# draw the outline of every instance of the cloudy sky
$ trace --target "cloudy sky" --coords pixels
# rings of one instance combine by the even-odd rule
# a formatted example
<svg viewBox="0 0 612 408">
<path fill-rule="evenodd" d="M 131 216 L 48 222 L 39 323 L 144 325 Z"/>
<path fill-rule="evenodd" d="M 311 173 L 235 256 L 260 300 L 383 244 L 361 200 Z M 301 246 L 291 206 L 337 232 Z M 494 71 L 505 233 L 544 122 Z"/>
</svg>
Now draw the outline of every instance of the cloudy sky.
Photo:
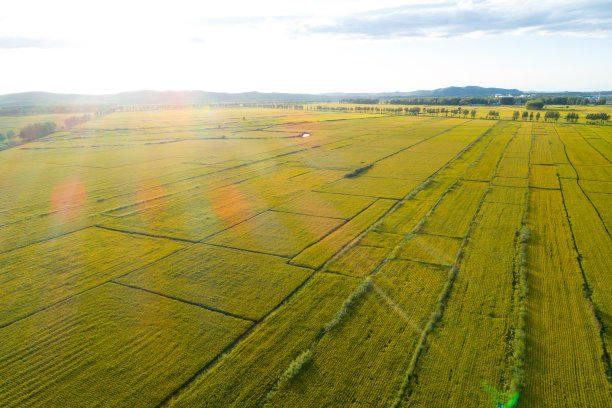
<svg viewBox="0 0 612 408">
<path fill-rule="evenodd" d="M 577 90 L 612 90 L 612 3 L 608 0 L 523 0 L 425 1 L 375 0 L 270 0 L 246 1 L 224 0 L 120 1 L 20 0 L 5 2 L 0 9 L 0 94 L 35 90 L 97 94 L 146 89 L 165 90 L 199 90 L 238 92 L 255 90 L 265 92 L 360 92 L 405 91 L 451 86 L 480 85 L 546 91 Z"/>
</svg>

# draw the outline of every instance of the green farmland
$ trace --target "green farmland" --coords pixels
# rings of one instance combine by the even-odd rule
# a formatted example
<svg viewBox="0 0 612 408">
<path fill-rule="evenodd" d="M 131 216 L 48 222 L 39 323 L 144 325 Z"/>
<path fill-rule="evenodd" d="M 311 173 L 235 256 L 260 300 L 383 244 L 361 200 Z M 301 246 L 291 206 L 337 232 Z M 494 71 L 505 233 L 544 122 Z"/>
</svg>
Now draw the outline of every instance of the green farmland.
<svg viewBox="0 0 612 408">
<path fill-rule="evenodd" d="M 486 118 L 485 108 L 473 117 L 314 110 L 254 107 L 117 111 L 0 152 L 0 407 L 141 407 L 145 408 L 414 407 L 612 407 L 612 125 L 512 119 L 513 108 L 503 108 L 497 119 Z M 38 117 L 0 117 L 0 129 L 13 129 L 42 120 Z M 64 116 L 44 115 L 44 120 L 64 121 Z"/>
</svg>

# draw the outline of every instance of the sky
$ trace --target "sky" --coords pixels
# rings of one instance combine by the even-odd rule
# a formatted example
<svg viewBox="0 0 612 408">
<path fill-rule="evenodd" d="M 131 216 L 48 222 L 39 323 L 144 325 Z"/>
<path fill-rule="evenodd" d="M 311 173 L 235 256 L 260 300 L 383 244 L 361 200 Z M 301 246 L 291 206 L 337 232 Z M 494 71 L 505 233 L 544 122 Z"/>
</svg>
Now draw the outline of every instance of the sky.
<svg viewBox="0 0 612 408">
<path fill-rule="evenodd" d="M 31 91 L 96 94 L 141 90 L 201 90 L 223 92 L 244 92 L 249 91 L 307 93 L 342 92 L 387 92 L 473 85 L 544 91 L 579 91 L 612 90 L 612 4 L 610 0 L 528 0 L 410 1 L 388 0 L 275 0 L 241 1 L 177 0 L 169 1 L 89 0 L 20 0 L 3 2 L 0 10 L 0 94 Z"/>
</svg>

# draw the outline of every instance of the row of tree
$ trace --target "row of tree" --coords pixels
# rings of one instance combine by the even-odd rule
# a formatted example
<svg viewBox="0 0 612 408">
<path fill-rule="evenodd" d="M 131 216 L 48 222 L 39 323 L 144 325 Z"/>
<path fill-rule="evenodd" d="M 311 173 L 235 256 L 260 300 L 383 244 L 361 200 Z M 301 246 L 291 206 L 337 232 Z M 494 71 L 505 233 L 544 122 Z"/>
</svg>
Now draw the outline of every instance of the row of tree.
<svg viewBox="0 0 612 408">
<path fill-rule="evenodd" d="M 17 134 L 13 129 L 9 130 L 5 133 L 0 132 L 0 143 L 5 147 L 9 147 L 28 142 L 48 135 L 53 133 L 58 129 L 54 122 L 47 121 L 47 122 L 36 123 L 28 125 L 23 128 Z"/>
<path fill-rule="evenodd" d="M 532 101 L 528 101 L 525 105 L 525 108 L 528 110 L 539 110 L 543 109 L 544 105 L 544 102 L 540 100 L 536 100 Z"/>
<path fill-rule="evenodd" d="M 574 112 L 568 112 L 566 116 L 566 121 L 571 122 L 577 122 L 579 118 L 579 114 Z"/>
<path fill-rule="evenodd" d="M 46 121 L 44 122 L 34 123 L 26 126 L 17 133 L 13 130 L 9 130 L 5 133 L 0 132 L 0 145 L 4 148 L 10 147 L 29 142 L 49 135 L 57 131 L 58 127 L 56 123 L 52 121 Z M 94 118 L 91 114 L 87 114 L 80 116 L 72 116 L 64 120 L 64 128 L 67 129 L 91 120 Z M 103 115 L 103 112 L 96 112 L 95 117 L 99 117 Z"/>
<path fill-rule="evenodd" d="M 72 116 L 66 119 L 65 119 L 64 123 L 66 128 L 70 128 L 75 126 L 86 122 L 91 120 L 92 118 L 91 114 L 86 114 L 82 116 Z"/>
<path fill-rule="evenodd" d="M 18 137 L 25 143 L 32 141 L 36 139 L 44 137 L 51 134 L 55 132 L 57 128 L 55 122 L 48 121 L 46 122 L 30 124 L 20 130 Z"/>
<path fill-rule="evenodd" d="M 389 99 L 386 103 L 393 105 L 444 105 L 448 106 L 469 105 L 489 105 L 498 103 L 498 99 L 490 97 L 467 97 L 463 98 L 455 97 L 411 97 L 409 98 L 397 98 Z"/>
<path fill-rule="evenodd" d="M 560 113 L 557 111 L 546 111 L 544 118 L 545 118 L 545 121 L 552 120 L 553 120 L 557 121 L 560 117 Z"/>
<path fill-rule="evenodd" d="M 8 144 L 14 138 L 15 134 L 14 130 L 11 129 L 6 132 L 6 134 L 0 132 L 0 144 Z"/>
<path fill-rule="evenodd" d="M 597 121 L 597 120 L 606 121 L 610 119 L 610 114 L 606 113 L 591 113 L 586 115 L 586 119 L 588 120 L 592 120 Z"/>
<path fill-rule="evenodd" d="M 340 103 L 364 104 L 379 104 L 380 100 L 376 98 L 346 98 L 348 99 L 344 99 L 340 100 Z"/>
<path fill-rule="evenodd" d="M 511 119 L 516 120 L 520 117 L 524 120 L 534 120 L 534 112 L 523 111 L 521 115 L 519 111 L 514 111 Z M 547 111 L 545 114 L 545 121 L 552 120 L 557 121 L 560 117 L 560 113 L 556 111 Z M 577 112 L 570 112 L 566 114 L 565 118 L 567 122 L 577 122 L 580 116 Z M 535 115 L 535 119 L 537 122 L 540 118 L 540 111 Z M 599 114 L 589 114 L 592 115 L 601 115 Z M 587 115 L 587 119 L 590 117 Z"/>
<path fill-rule="evenodd" d="M 476 118 L 477 110 L 459 107 L 452 109 L 445 107 L 423 107 L 417 106 L 391 107 L 383 105 L 357 106 L 319 105 L 314 106 L 310 105 L 284 104 L 252 104 L 251 106 L 275 108 L 304 109 L 322 111 L 334 111 L 353 112 L 410 115 L 416 116 L 420 114 L 435 115 L 441 115 L 455 117 L 466 117 Z M 533 120 L 539 121 L 543 113 L 545 121 L 553 120 L 556 121 L 562 116 L 560 112 L 550 110 L 541 113 L 540 111 L 544 106 L 543 101 L 529 101 L 527 108 L 531 107 L 535 112 L 526 110 L 521 113 L 520 111 L 514 111 L 512 115 L 512 119 Z M 606 113 L 595 113 L 586 115 L 587 121 L 604 121 L 609 120 L 610 115 Z M 564 118 L 569 122 L 577 122 L 580 117 L 578 113 L 572 112 L 568 112 Z M 500 112 L 495 110 L 490 110 L 485 116 L 486 119 L 500 119 Z"/>
<path fill-rule="evenodd" d="M 393 105 L 445 105 L 449 106 L 474 105 L 510 105 L 525 104 L 528 110 L 538 110 L 543 109 L 545 105 L 585 105 L 592 104 L 603 105 L 607 103 L 606 98 L 599 98 L 595 100 L 592 98 L 576 96 L 546 96 L 534 98 L 528 97 L 518 97 L 505 96 L 501 97 L 467 97 L 463 98 L 457 97 L 416 97 L 394 98 L 382 102 Z M 370 102 L 353 102 L 362 98 L 354 98 L 340 101 L 347 103 L 369 103 L 374 104 L 381 102 L 377 99 L 364 99 Z"/>
</svg>

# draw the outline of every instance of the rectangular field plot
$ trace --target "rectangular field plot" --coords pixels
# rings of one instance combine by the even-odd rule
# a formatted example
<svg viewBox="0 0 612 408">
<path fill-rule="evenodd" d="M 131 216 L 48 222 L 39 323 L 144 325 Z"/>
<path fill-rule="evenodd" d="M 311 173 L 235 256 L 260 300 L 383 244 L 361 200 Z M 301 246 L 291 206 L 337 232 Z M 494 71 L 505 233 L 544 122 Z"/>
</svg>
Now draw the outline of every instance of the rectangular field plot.
<svg viewBox="0 0 612 408">
<path fill-rule="evenodd" d="M 306 168 L 296 167 L 279 167 L 262 169 L 263 175 L 257 175 L 257 169 L 249 170 L 255 173 L 234 183 L 217 179 L 201 181 L 202 188 L 193 189 L 168 197 L 162 197 L 150 200 L 144 203 L 131 205 L 132 211 L 122 207 L 117 208 L 118 213 L 107 212 L 111 217 L 103 225 L 117 229 L 198 241 L 283 202 L 295 195 L 309 190 L 312 186 L 288 181 L 289 177 L 303 173 Z"/>
<path fill-rule="evenodd" d="M 587 192 L 612 194 L 612 181 L 596 181 L 580 180 L 579 183 L 583 190 Z"/>
<path fill-rule="evenodd" d="M 311 275 L 312 271 L 287 264 L 284 258 L 201 244 L 195 244 L 188 248 L 120 278 L 119 282 L 194 303 L 254 320 L 261 318 Z"/>
<path fill-rule="evenodd" d="M 529 174 L 528 158 L 521 158 L 509 156 L 507 150 L 504 157 L 499 164 L 499 167 L 497 171 L 496 176 L 503 177 L 508 177 L 527 178 Z"/>
<path fill-rule="evenodd" d="M 515 123 L 505 123 L 493 129 L 494 137 L 482 153 L 467 170 L 464 176 L 465 180 L 490 181 L 495 174 L 497 165 L 503 155 L 508 144 L 517 132 L 520 125 Z"/>
<path fill-rule="evenodd" d="M 576 179 L 579 177 L 578 176 L 575 169 L 571 164 L 565 163 L 557 163 L 556 165 L 559 177 L 562 178 L 567 178 Z"/>
<path fill-rule="evenodd" d="M 423 180 L 430 175 L 448 163 L 491 127 L 490 123 L 472 121 L 453 128 L 449 128 L 435 136 L 409 149 L 396 154 L 379 162 L 368 172 L 367 176 L 386 177 L 395 177 L 410 180 L 415 178 Z"/>
<path fill-rule="evenodd" d="M 525 194 L 528 188 L 514 187 L 509 187 L 499 186 L 493 185 L 490 190 L 485 197 L 484 201 L 519 205 L 523 205 L 525 201 Z"/>
<path fill-rule="evenodd" d="M 388 248 L 368 246 L 356 245 L 350 248 L 326 267 L 325 271 L 340 273 L 355 276 L 366 276 L 372 273 L 376 268 L 389 254 L 392 251 Z"/>
<path fill-rule="evenodd" d="M 325 217 L 349 219 L 376 200 L 375 198 L 313 192 L 308 192 L 282 204 L 273 208 L 273 210 Z"/>
<path fill-rule="evenodd" d="M 390 178 L 368 177 L 366 171 L 365 176 L 360 176 L 352 178 L 344 178 L 332 183 L 323 186 L 316 190 L 322 192 L 343 194 L 394 199 L 401 199 L 424 180 L 426 176 L 413 179 L 398 179 Z"/>
<path fill-rule="evenodd" d="M 345 224 L 318 242 L 306 248 L 291 260 L 292 264 L 316 269 L 320 267 L 336 253 L 365 230 L 378 219 L 395 204 L 395 200 L 388 200 L 380 199 Z"/>
<path fill-rule="evenodd" d="M 598 212 L 603 222 L 606 226 L 608 230 L 612 232 L 612 195 L 608 193 L 601 193 L 587 192 L 586 194 L 589 198 Z"/>
<path fill-rule="evenodd" d="M 422 234 L 414 234 L 399 250 L 396 256 L 397 258 L 421 262 L 444 265 L 453 265 L 457 256 L 461 243 L 461 239 Z"/>
<path fill-rule="evenodd" d="M 441 203 L 437 206 L 423 227 L 422 232 L 437 235 L 441 235 L 453 237 L 463 237 L 467 232 L 469 225 L 481 202 L 488 184 L 483 182 L 475 182 L 465 181 L 458 184 L 457 187 L 444 196 Z"/>
<path fill-rule="evenodd" d="M 345 221 L 336 219 L 305 215 L 271 211 L 267 211 L 261 214 L 205 240 L 206 243 L 289 257 L 294 256 L 306 247 L 318 241 L 330 232 L 344 223 Z"/>
<path fill-rule="evenodd" d="M 230 317 L 156 295 L 111 283 L 107 283 L 13 324 L 0 330 L 0 361 L 0 377 L 3 385 L 0 389 L 0 399 L 3 407 L 76 407 L 80 406 L 149 407 L 156 406 L 227 346 L 231 341 L 245 331 L 252 323 Z"/>
<path fill-rule="evenodd" d="M 481 382 L 500 388 L 509 371 L 509 364 L 507 360 L 507 338 L 513 324 L 514 262 L 516 253 L 515 238 L 521 222 L 523 206 L 492 203 L 484 203 L 470 238 L 464 248 L 464 255 L 442 318 L 429 338 L 427 350 L 420 358 L 419 367 L 415 375 L 418 380 L 411 383 L 402 406 L 415 406 L 422 407 L 439 406 L 440 400 L 445 402 L 440 406 L 489 406 L 491 402 Z"/>
<path fill-rule="evenodd" d="M 526 386 L 520 400 L 527 406 L 612 406 L 612 399 L 601 359 L 602 349 L 584 293 L 584 282 L 573 246 L 571 230 L 567 219 L 557 216 L 564 212 L 561 191 L 533 189 L 530 196 L 528 225 L 531 231 L 531 239 L 527 248 L 529 292 L 527 302 L 529 313 L 527 321 L 527 347 L 530 352 L 529 364 L 526 368 Z"/>
<path fill-rule="evenodd" d="M 404 239 L 404 235 L 400 234 L 396 234 L 376 231 L 370 230 L 361 238 L 358 243 L 359 245 L 379 247 L 390 248 L 394 248 Z"/>
<path fill-rule="evenodd" d="M 287 180 L 298 183 L 307 183 L 310 185 L 323 184 L 332 182 L 338 180 L 343 177 L 346 171 L 338 170 L 313 170 L 306 173 L 292 177 Z M 303 162 L 297 162 L 301 164 L 306 164 Z"/>
<path fill-rule="evenodd" d="M 337 407 L 354 406 L 355 401 L 360 401 L 358 406 L 377 407 L 387 407 L 393 399 L 402 380 L 404 371 L 410 362 L 411 354 L 420 336 L 419 330 L 412 326 L 412 322 L 405 317 L 386 300 L 386 296 L 373 288 L 358 300 L 351 311 L 336 328 L 326 334 L 313 350 L 311 363 L 295 377 L 284 385 L 265 407 L 296 407 L 300 406 Z"/>
<path fill-rule="evenodd" d="M 580 256 L 582 270 L 585 275 L 591 294 L 591 298 L 599 311 L 599 317 L 602 321 L 604 338 L 607 348 L 612 347 L 612 291 L 612 239 L 606 228 L 604 214 L 609 215 L 593 205 L 598 205 L 598 201 L 589 201 L 589 197 L 585 196 L 575 180 L 561 180 L 564 202 L 569 218 L 570 225 L 578 252 Z M 612 201 L 608 197 L 607 206 L 602 209 L 612 207 Z"/>
<path fill-rule="evenodd" d="M 163 257 L 184 246 L 182 243 L 161 239 L 131 235 L 95 228 L 89 228 L 19 249 L 0 254 L 0 326 L 4 325 L 73 295 L 115 278 Z"/>
<path fill-rule="evenodd" d="M 97 215 L 87 215 L 87 212 L 82 208 L 51 214 L 41 215 L 37 217 L 29 217 L 25 219 L 8 223 L 0 227 L 0 252 L 4 252 L 36 243 L 45 240 L 57 237 L 93 226 L 98 222 L 102 220 L 102 217 Z"/>
<path fill-rule="evenodd" d="M 556 166 L 544 165 L 533 165 L 531 169 L 531 174 L 529 182 L 531 187 L 553 189 L 560 189 Z"/>
<path fill-rule="evenodd" d="M 574 165 L 574 168 L 578 174 L 578 175 L 581 180 L 585 180 L 608 181 L 612 179 L 612 165 Z"/>
<path fill-rule="evenodd" d="M 400 207 L 396 209 L 383 220 L 381 224 L 376 230 L 397 234 L 407 234 L 412 232 L 419 222 L 430 210 L 435 205 L 435 201 L 425 200 L 420 200 L 412 199 L 402 203 Z"/>
<path fill-rule="evenodd" d="M 422 329 L 434 308 L 437 298 L 447 279 L 449 268 L 444 266 L 424 264 L 406 260 L 396 259 L 388 261 L 373 278 L 374 282 L 383 292 L 387 294 L 403 315 L 413 322 L 417 327 Z"/>
<path fill-rule="evenodd" d="M 306 284 L 302 290 L 276 313 L 266 320 L 212 369 L 192 383 L 170 406 L 175 407 L 191 407 L 195 406 L 216 407 L 255 407 L 261 401 L 294 359 L 301 353 L 308 348 L 327 322 L 333 317 L 349 294 L 354 290 L 358 283 L 355 279 L 331 274 L 319 274 Z"/>
<path fill-rule="evenodd" d="M 528 187 L 528 178 L 504 177 L 494 177 L 492 184 L 497 186 L 518 187 Z"/>
<path fill-rule="evenodd" d="M 103 226 L 116 229 L 147 234 L 158 235 L 196 241 L 255 215 L 268 207 L 267 203 L 260 197 L 256 195 L 246 199 L 238 186 L 232 185 L 206 192 L 197 190 L 184 193 L 173 197 L 169 200 L 162 197 L 149 203 L 143 208 L 135 207 L 132 212 L 125 213 L 121 212 L 118 217 L 110 217 L 102 222 Z"/>
</svg>

